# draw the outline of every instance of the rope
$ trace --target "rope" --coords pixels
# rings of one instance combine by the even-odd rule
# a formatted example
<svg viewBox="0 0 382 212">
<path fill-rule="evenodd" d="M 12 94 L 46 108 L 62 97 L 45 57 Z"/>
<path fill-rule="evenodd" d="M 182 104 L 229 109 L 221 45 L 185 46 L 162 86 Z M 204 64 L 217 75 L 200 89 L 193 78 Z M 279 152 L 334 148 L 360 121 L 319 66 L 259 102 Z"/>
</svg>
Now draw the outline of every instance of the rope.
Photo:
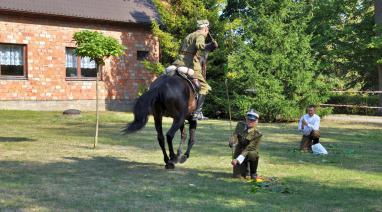
<svg viewBox="0 0 382 212">
<path fill-rule="evenodd" d="M 320 106 L 325 106 L 340 107 L 355 108 L 360 108 L 375 109 L 382 109 L 382 107 L 367 106 L 359 105 L 349 105 L 333 104 L 320 104 Z"/>
<path fill-rule="evenodd" d="M 378 94 L 382 94 L 382 91 L 331 91 L 329 92 L 336 93 L 363 93 Z"/>
<path fill-rule="evenodd" d="M 382 107 L 375 106 L 359 105 L 341 104 L 320 104 L 320 106 L 338 107 L 351 108 L 357 108 L 374 109 L 382 109 Z M 355 93 L 364 94 L 362 93 L 369 94 L 382 94 L 382 91 L 329 91 L 332 93 Z"/>
</svg>

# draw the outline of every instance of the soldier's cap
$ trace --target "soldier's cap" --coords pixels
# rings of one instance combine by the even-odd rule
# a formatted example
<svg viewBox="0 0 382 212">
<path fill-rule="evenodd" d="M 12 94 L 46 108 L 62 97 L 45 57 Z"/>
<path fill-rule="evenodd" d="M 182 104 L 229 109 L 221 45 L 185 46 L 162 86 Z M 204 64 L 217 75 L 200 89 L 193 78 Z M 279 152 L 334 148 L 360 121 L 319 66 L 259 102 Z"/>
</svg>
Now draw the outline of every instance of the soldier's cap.
<svg viewBox="0 0 382 212">
<path fill-rule="evenodd" d="M 250 109 L 247 113 L 247 118 L 248 120 L 252 120 L 254 121 L 258 119 L 259 118 L 259 114 L 257 112 L 256 113 L 254 109 Z"/>
<path fill-rule="evenodd" d="M 207 20 L 197 20 L 197 27 L 200 28 L 209 27 L 209 21 Z"/>
</svg>

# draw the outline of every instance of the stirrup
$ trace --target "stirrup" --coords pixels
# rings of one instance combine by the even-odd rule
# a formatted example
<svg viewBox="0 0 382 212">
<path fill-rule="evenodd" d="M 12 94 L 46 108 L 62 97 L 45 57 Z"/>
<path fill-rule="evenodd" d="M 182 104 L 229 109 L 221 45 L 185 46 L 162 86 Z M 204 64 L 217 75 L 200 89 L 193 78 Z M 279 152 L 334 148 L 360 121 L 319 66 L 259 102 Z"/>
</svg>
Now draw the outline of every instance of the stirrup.
<svg viewBox="0 0 382 212">
<path fill-rule="evenodd" d="M 198 116 L 198 120 L 206 120 L 210 119 L 202 114 L 199 118 Z"/>
<path fill-rule="evenodd" d="M 193 121 L 197 121 L 198 119 L 198 113 L 196 112 L 195 111 L 192 115 L 192 119 Z"/>
<path fill-rule="evenodd" d="M 204 116 L 203 112 L 200 112 L 200 115 L 199 120 L 208 120 L 209 118 L 205 116 Z"/>
<path fill-rule="evenodd" d="M 193 115 L 193 119 L 194 121 L 199 120 L 208 120 L 208 117 L 205 117 L 203 114 L 203 112 L 195 112 Z"/>
</svg>

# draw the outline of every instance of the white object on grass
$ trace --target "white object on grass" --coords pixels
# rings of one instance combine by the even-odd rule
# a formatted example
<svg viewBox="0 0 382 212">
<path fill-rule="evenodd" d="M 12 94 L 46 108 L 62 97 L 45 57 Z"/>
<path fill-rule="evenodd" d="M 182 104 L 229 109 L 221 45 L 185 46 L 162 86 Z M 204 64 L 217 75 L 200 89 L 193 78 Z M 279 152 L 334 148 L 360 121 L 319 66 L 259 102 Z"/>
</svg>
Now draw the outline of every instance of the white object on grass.
<svg viewBox="0 0 382 212">
<path fill-rule="evenodd" d="M 319 143 L 312 145 L 312 148 L 313 154 L 317 154 L 322 155 L 320 154 L 324 155 L 328 154 L 327 150 Z"/>
</svg>

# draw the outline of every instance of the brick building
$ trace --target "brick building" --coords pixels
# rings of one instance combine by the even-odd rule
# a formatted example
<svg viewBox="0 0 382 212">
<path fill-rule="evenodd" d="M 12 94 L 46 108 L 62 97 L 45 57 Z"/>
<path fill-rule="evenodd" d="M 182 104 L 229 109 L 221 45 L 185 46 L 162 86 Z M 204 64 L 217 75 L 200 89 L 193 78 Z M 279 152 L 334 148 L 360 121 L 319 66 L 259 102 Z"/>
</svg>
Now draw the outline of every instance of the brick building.
<svg viewBox="0 0 382 212">
<path fill-rule="evenodd" d="M 127 49 L 124 55 L 118 58 L 111 58 L 107 60 L 101 75 L 100 90 L 101 108 L 108 110 L 128 110 L 140 87 L 147 85 L 155 76 L 145 70 L 140 60 L 148 59 L 157 60 L 159 55 L 159 44 L 150 31 L 151 20 L 157 19 L 157 14 L 150 0 L 115 0 L 111 1 L 97 0 L 2 0 L 0 4 L 0 109 L 56 110 L 75 108 L 83 110 L 95 110 L 95 84 L 96 70 L 95 63 L 87 58 L 79 58 L 73 54 L 74 43 L 72 37 L 75 32 L 85 29 L 99 31 L 120 41 Z"/>
</svg>

